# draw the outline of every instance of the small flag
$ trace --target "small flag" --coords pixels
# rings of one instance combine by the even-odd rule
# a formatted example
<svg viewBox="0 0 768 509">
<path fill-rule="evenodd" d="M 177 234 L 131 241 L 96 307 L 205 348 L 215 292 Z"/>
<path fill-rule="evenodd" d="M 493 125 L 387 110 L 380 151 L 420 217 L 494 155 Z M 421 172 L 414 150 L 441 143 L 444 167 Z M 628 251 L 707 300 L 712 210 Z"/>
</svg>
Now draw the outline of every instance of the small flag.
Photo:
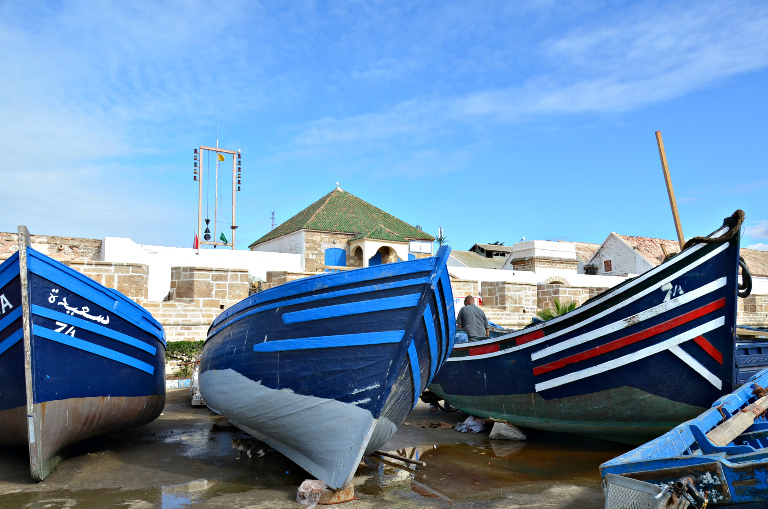
<svg viewBox="0 0 768 509">
<path fill-rule="evenodd" d="M 223 154 L 219 153 L 218 156 L 218 160 L 221 161 L 225 161 L 225 156 Z"/>
<path fill-rule="evenodd" d="M 224 244 L 228 243 L 228 241 L 224 234 L 225 233 L 221 233 L 220 237 L 219 238 Z"/>
<path fill-rule="evenodd" d="M 198 235 L 195 232 L 193 244 L 193 249 L 198 249 L 199 247 Z"/>
</svg>

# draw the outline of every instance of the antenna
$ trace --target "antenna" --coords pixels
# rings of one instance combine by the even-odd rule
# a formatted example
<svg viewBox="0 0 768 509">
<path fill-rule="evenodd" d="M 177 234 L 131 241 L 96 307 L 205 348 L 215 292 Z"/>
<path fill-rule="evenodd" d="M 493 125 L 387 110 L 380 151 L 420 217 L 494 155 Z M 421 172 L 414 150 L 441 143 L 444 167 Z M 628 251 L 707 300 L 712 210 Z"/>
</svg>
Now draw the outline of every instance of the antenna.
<svg viewBox="0 0 768 509">
<path fill-rule="evenodd" d="M 275 210 L 271 211 L 271 229 L 274 229 L 275 227 Z"/>
</svg>

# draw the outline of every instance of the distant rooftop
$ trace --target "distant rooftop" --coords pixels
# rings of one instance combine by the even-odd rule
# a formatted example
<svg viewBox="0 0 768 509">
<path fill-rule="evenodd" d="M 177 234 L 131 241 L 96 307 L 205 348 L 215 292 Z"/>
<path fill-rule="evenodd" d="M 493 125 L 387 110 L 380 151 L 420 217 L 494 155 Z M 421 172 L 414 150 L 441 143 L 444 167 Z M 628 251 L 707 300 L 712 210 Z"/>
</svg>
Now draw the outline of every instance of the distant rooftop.
<svg viewBox="0 0 768 509">
<path fill-rule="evenodd" d="M 565 242 L 575 245 L 576 255 L 580 262 L 587 263 L 594 255 L 597 250 L 600 246 L 600 244 L 597 244 L 580 242 L 558 241 L 561 242 Z"/>
<path fill-rule="evenodd" d="M 741 249 L 740 254 L 744 259 L 751 274 L 758 277 L 768 277 L 768 251 L 748 249 Z"/>
<path fill-rule="evenodd" d="M 252 243 L 249 247 L 301 230 L 340 232 L 354 234 L 359 238 L 405 242 L 412 240 L 433 241 L 434 237 L 415 227 L 408 224 L 344 190 L 337 188 Z"/>
<path fill-rule="evenodd" d="M 661 246 L 664 246 L 668 254 L 676 253 L 680 252 L 679 242 L 674 240 L 640 237 L 635 237 L 615 234 L 643 256 L 647 260 L 655 266 L 661 264 L 664 260 L 665 256 Z M 768 277 L 768 251 L 755 250 L 742 248 L 740 254 L 746 262 L 750 272 L 753 276 L 762 277 Z"/>
<path fill-rule="evenodd" d="M 648 261 L 655 266 L 660 264 L 666 259 L 662 245 L 668 254 L 676 253 L 680 252 L 680 245 L 678 241 L 672 240 L 652 238 L 628 236 L 613 233 L 624 241 Z"/>
<path fill-rule="evenodd" d="M 505 258 L 503 257 L 488 258 L 477 253 L 469 251 L 462 251 L 452 250 L 450 255 L 459 262 L 468 267 L 476 268 L 495 269 L 500 269 L 505 262 Z"/>
</svg>

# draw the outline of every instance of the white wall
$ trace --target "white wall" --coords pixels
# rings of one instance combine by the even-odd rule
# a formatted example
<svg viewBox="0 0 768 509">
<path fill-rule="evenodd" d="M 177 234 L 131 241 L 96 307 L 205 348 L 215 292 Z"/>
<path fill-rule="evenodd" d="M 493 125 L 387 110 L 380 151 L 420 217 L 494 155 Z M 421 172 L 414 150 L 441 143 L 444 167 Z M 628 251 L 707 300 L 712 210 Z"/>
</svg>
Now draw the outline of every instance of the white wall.
<svg viewBox="0 0 768 509">
<path fill-rule="evenodd" d="M 609 275 L 618 274 L 641 274 L 651 269 L 653 266 L 625 242 L 612 233 L 594 255 L 591 262 L 598 267 L 598 274 L 605 274 Z M 605 267 L 604 262 L 611 259 L 612 265 L 612 271 L 608 273 L 605 272 Z"/>
<path fill-rule="evenodd" d="M 147 265 L 149 269 L 148 287 L 148 301 L 161 301 L 170 292 L 171 267 L 182 266 L 247 269 L 250 275 L 266 280 L 266 271 L 279 271 L 302 272 L 303 255 L 296 254 L 223 249 L 200 249 L 199 255 L 195 249 L 140 245 L 127 238 L 108 237 L 103 240 L 101 257 L 103 261 L 119 263 L 138 263 Z"/>
<path fill-rule="evenodd" d="M 304 270 L 305 231 L 300 230 L 295 232 L 276 238 L 253 247 L 253 252 L 262 252 L 281 253 L 296 254 L 300 255 L 301 261 L 301 270 Z"/>
<path fill-rule="evenodd" d="M 764 295 L 768 294 L 768 278 L 764 277 L 760 277 L 752 276 L 752 289 L 751 294 L 757 294 Z M 739 277 L 739 281 L 741 282 L 741 277 Z"/>
<path fill-rule="evenodd" d="M 556 277 L 566 280 L 571 286 L 590 287 L 612 287 L 626 280 L 627 277 L 615 276 L 576 274 L 573 270 L 548 269 L 534 273 L 530 271 L 504 270 L 449 266 L 448 271 L 451 276 L 464 280 L 484 282 L 483 281 L 494 282 L 498 281 L 533 284 L 544 283 L 547 278 Z"/>
</svg>

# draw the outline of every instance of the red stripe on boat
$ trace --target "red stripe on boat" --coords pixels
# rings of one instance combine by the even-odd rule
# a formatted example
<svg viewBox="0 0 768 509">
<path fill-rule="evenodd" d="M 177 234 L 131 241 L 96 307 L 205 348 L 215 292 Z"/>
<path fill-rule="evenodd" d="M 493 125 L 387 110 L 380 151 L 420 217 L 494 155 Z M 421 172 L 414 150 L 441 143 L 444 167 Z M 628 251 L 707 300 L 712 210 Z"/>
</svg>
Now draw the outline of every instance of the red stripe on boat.
<svg viewBox="0 0 768 509">
<path fill-rule="evenodd" d="M 542 374 L 579 362 L 610 352 L 654 336 L 672 329 L 721 308 L 725 307 L 725 298 L 723 298 L 667 321 L 644 330 L 599 346 L 581 353 L 577 354 L 534 368 L 533 371 L 534 376 Z M 708 345 L 717 352 L 712 345 L 707 342 Z"/>
<path fill-rule="evenodd" d="M 544 333 L 543 330 L 537 330 L 537 331 L 527 334 L 515 338 L 516 345 L 521 345 L 535 340 L 544 337 Z"/>
<path fill-rule="evenodd" d="M 494 344 L 492 344 L 475 347 L 469 349 L 469 355 L 472 356 L 479 355 L 487 353 L 497 352 L 500 350 L 498 342 Z"/>
<path fill-rule="evenodd" d="M 723 365 L 723 360 L 722 353 L 716 349 L 717 348 L 713 345 L 702 336 L 697 336 L 694 341 L 720 364 Z"/>
</svg>

